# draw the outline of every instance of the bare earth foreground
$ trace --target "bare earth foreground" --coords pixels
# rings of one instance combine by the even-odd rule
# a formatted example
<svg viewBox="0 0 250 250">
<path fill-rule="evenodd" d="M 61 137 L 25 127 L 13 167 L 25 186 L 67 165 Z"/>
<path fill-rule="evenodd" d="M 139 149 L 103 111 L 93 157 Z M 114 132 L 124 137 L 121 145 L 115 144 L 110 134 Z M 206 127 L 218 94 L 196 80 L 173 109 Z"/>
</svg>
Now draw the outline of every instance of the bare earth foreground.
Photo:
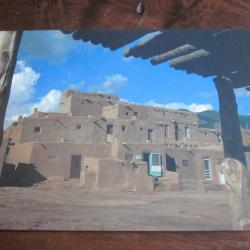
<svg viewBox="0 0 250 250">
<path fill-rule="evenodd" d="M 152 230 L 158 231 L 169 230 L 173 231 L 202 230 L 232 230 L 231 217 L 231 213 L 228 201 L 228 193 L 224 191 L 194 192 L 189 191 L 167 192 L 146 194 L 132 193 L 92 193 L 84 191 L 82 188 L 74 186 L 52 186 L 49 184 L 45 184 L 28 188 L 4 187 L 0 187 L 0 229 L 35 230 L 91 230 L 125 231 L 145 231 Z"/>
</svg>

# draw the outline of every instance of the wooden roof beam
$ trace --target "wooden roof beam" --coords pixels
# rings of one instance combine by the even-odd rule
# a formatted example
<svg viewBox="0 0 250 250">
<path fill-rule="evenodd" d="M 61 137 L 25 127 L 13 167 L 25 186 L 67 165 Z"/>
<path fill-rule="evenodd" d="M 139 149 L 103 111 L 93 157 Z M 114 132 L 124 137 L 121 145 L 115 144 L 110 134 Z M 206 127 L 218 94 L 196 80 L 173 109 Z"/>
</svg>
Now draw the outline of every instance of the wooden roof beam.
<svg viewBox="0 0 250 250">
<path fill-rule="evenodd" d="M 138 57 L 140 56 L 140 52 L 138 52 L 138 48 L 140 51 L 140 49 L 144 49 L 144 45 L 145 46 L 151 43 L 155 38 L 160 37 L 161 37 L 162 34 L 155 34 L 157 35 L 153 35 L 153 36 L 146 39 L 142 41 L 134 46 L 130 48 L 125 51 L 124 52 L 124 56 L 127 57 L 133 56 Z"/>
<path fill-rule="evenodd" d="M 152 58 L 151 61 L 152 64 L 155 65 L 165 62 L 174 58 L 180 55 L 185 54 L 196 49 L 195 47 L 189 44 L 186 44 L 173 50 L 168 51 L 160 55 L 158 55 Z"/>
<path fill-rule="evenodd" d="M 203 49 L 199 50 L 197 50 L 193 52 L 183 56 L 178 57 L 172 60 L 171 59 L 170 66 L 174 67 L 179 65 L 183 63 L 189 62 L 200 59 L 201 58 L 206 57 L 210 55 L 210 52 Z"/>
</svg>

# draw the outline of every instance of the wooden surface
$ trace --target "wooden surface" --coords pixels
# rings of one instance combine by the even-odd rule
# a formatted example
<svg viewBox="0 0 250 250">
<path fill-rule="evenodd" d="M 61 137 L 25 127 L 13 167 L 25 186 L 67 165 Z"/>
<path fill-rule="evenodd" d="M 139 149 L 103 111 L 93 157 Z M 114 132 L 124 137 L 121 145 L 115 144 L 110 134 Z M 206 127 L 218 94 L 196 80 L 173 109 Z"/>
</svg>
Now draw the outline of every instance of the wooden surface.
<svg viewBox="0 0 250 250">
<path fill-rule="evenodd" d="M 122 28 L 141 27 L 154 28 L 185 27 L 204 28 L 209 27 L 213 28 L 238 27 L 250 27 L 250 0 L 152 0 L 144 0 L 144 11 L 142 15 L 135 12 L 140 0 L 0 0 L 1 7 L 0 10 L 0 29 L 4 30 L 21 29 L 69 29 L 97 27 L 100 28 Z"/>
<path fill-rule="evenodd" d="M 35 29 L 65 29 L 63 30 L 82 28 L 128 28 L 135 27 L 158 28 L 180 27 L 185 28 L 205 28 L 250 27 L 250 0 L 144 0 L 145 8 L 143 15 L 138 15 L 135 10 L 140 0 L 0 0 L 0 30 Z M 104 233 L 39 232 L 0 232 L 0 250 L 10 249 L 12 250 L 19 249 L 23 250 L 30 249 L 130 249 L 245 249 L 250 249 L 250 233 L 217 232 L 206 233 Z"/>
<path fill-rule="evenodd" d="M 17 233 L 2 232 L 0 235 L 0 250 L 5 250 L 9 249 L 14 250 L 24 250 L 28 249 L 51 250 L 60 249 L 58 250 L 71 249 L 97 250 L 110 249 L 115 250 L 132 249 L 141 250 L 154 249 L 158 250 L 165 249 L 175 250 L 176 249 L 186 249 L 184 250 L 195 249 L 199 250 L 208 249 L 212 249 L 243 250 L 250 249 L 250 238 L 248 233 L 185 233 L 83 233 L 79 232 L 75 233 L 71 232 L 66 233 L 62 232 L 15 232 Z"/>
</svg>

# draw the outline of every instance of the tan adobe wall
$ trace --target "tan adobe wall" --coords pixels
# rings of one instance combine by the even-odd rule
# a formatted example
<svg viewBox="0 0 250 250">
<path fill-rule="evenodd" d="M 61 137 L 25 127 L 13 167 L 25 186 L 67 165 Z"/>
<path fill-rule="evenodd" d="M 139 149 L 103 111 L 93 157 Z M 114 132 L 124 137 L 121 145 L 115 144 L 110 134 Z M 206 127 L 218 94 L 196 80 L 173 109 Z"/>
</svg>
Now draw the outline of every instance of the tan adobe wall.
<svg viewBox="0 0 250 250">
<path fill-rule="evenodd" d="M 16 166 L 20 163 L 24 163 L 28 164 L 32 163 L 32 156 L 34 143 L 32 142 L 28 142 L 30 143 L 16 144 L 14 146 L 10 146 L 10 148 L 7 157 L 7 162 L 8 164 L 12 164 Z"/>
<path fill-rule="evenodd" d="M 67 90 L 62 94 L 60 104 L 60 111 L 63 113 L 69 113 L 73 115 L 74 116 L 86 116 L 101 117 L 102 113 L 102 108 L 105 106 L 113 105 L 119 101 L 119 98 L 115 96 L 95 93 L 82 93 L 75 91 L 71 90 Z"/>
<path fill-rule="evenodd" d="M 120 144 L 117 145 L 118 148 L 116 157 L 122 161 L 125 161 L 127 157 L 132 158 L 132 161 L 136 162 L 136 155 L 140 155 L 143 159 L 143 152 L 150 152 L 161 153 L 162 157 L 164 170 L 166 171 L 166 155 L 167 155 L 175 159 L 178 174 L 183 183 L 188 182 L 183 186 L 187 187 L 189 181 L 196 181 L 198 182 L 193 184 L 197 187 L 203 185 L 205 179 L 203 167 L 203 163 L 202 159 L 209 156 L 211 164 L 213 178 L 210 184 L 219 184 L 218 174 L 221 164 L 218 168 L 217 162 L 224 159 L 224 155 L 221 147 L 214 150 L 203 148 L 205 149 L 193 149 L 171 148 L 167 148 L 162 145 L 132 144 L 128 143 L 124 145 Z M 183 163 L 184 160 L 188 161 L 188 166 L 184 166 Z"/>
<path fill-rule="evenodd" d="M 7 161 L 8 164 L 12 164 L 16 166 L 20 163 L 33 164 L 36 169 L 40 173 L 45 177 L 54 176 L 61 176 L 69 179 L 70 174 L 71 162 L 71 155 L 81 155 L 82 158 L 81 163 L 83 166 L 84 158 L 85 156 L 94 157 L 109 157 L 111 149 L 110 145 L 106 144 L 90 144 L 88 145 L 72 143 L 23 143 L 13 146 L 11 146 Z"/>
<path fill-rule="evenodd" d="M 39 171 L 41 173 L 46 177 L 51 176 L 62 176 L 66 178 L 70 178 L 71 160 L 71 155 L 81 155 L 81 167 L 83 167 L 84 157 L 109 157 L 111 149 L 110 145 L 106 144 L 92 144 L 86 145 L 88 144 L 64 143 L 45 143 L 43 144 L 39 143 L 35 143 L 34 146 L 31 161 L 34 165 Z"/>
<path fill-rule="evenodd" d="M 128 103 L 120 103 L 118 109 L 119 107 L 118 115 L 118 119 L 136 119 L 135 114 L 136 111 L 138 114 L 138 116 L 137 120 L 151 121 L 162 122 L 170 121 L 183 122 L 192 124 L 196 124 L 198 123 L 198 119 L 195 113 L 182 111 L 166 109 L 156 107 L 140 105 L 136 105 Z"/>
<path fill-rule="evenodd" d="M 33 141 L 38 142 L 70 142 L 93 143 L 106 143 L 106 121 L 94 119 L 90 119 L 81 117 L 67 117 L 63 118 L 37 119 L 24 119 L 24 126 L 21 137 L 20 142 L 24 143 L 25 142 Z M 33 132 L 36 127 L 40 127 L 40 132 Z"/>
<path fill-rule="evenodd" d="M 119 161 L 116 160 L 102 159 L 85 158 L 84 165 L 84 173 L 82 173 L 81 177 L 85 189 L 87 190 L 110 191 L 108 190 L 125 191 L 153 191 L 153 184 L 152 177 L 148 176 L 148 174 L 146 165 L 135 166 L 131 165 L 124 165 Z"/>
<path fill-rule="evenodd" d="M 11 142 L 14 143 L 18 143 L 20 142 L 20 138 L 22 134 L 23 124 L 23 119 L 19 119 L 19 120 L 15 122 L 5 130 L 4 134 L 4 138 L 9 139 L 11 139 Z"/>
</svg>

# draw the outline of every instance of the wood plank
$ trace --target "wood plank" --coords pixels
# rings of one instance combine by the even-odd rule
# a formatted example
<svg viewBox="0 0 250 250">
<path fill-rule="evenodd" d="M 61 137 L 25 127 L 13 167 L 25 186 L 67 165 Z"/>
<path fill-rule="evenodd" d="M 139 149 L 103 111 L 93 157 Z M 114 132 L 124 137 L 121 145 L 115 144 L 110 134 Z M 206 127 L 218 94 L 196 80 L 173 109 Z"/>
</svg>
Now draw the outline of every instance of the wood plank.
<svg viewBox="0 0 250 250">
<path fill-rule="evenodd" d="M 215 28 L 236 27 L 250 27 L 250 2 L 243 0 L 188 0 L 184 1 L 178 0 L 144 0 L 145 9 L 142 15 L 137 14 L 136 9 L 140 1 L 138 0 L 95 0 L 91 1 L 87 0 L 73 0 L 69 1 L 61 0 L 17 0 L 13 1 L 5 0 L 1 0 L 0 19 L 0 30 L 27 29 L 59 29 L 94 28 L 129 28 L 133 27 L 156 28 L 182 27 L 185 28 L 204 28 L 211 27 Z"/>
<path fill-rule="evenodd" d="M 178 56 L 182 54 L 185 54 L 195 49 L 195 47 L 189 44 L 187 44 L 173 50 L 165 52 L 165 53 L 155 56 L 151 59 L 151 63 L 154 65 L 156 65 L 165 62 Z"/>
<path fill-rule="evenodd" d="M 210 52 L 203 49 L 199 50 L 197 50 L 193 52 L 183 56 L 178 57 L 172 60 L 171 59 L 170 65 L 172 66 L 176 66 L 181 64 L 184 63 L 200 59 L 200 58 L 207 57 L 210 55 Z"/>
<path fill-rule="evenodd" d="M 250 233 L 244 232 L 236 232 L 232 233 L 228 232 L 209 232 L 205 233 L 197 232 L 181 232 L 177 233 L 171 232 L 145 233 L 120 232 L 114 233 L 67 232 L 0 232 L 1 250 L 24 250 L 28 249 L 47 250 L 58 249 L 62 250 L 67 249 L 89 249 L 94 250 L 117 249 L 121 250 L 126 249 L 148 250 L 149 249 L 169 249 L 173 250 L 188 249 L 198 250 L 203 249 L 226 249 L 230 250 L 245 249 L 249 249 L 250 243 Z"/>
</svg>

